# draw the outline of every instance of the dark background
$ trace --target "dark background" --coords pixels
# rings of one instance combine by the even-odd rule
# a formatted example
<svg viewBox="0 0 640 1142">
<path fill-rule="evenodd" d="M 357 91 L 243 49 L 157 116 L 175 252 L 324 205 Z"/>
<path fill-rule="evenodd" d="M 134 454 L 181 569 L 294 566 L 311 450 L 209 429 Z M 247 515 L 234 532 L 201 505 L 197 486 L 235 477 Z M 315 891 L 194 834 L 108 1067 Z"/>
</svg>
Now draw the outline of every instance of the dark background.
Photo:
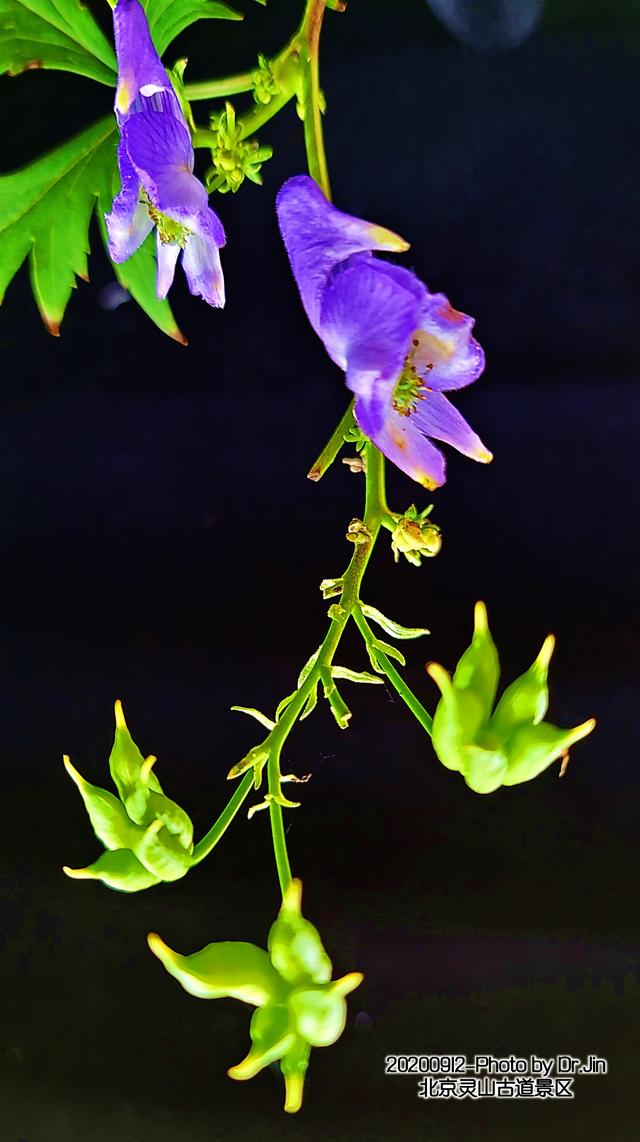
<svg viewBox="0 0 640 1142">
<path fill-rule="evenodd" d="M 423 733 L 393 693 L 352 687 L 353 728 L 341 734 L 324 708 L 290 738 L 284 767 L 314 774 L 287 820 L 292 866 L 305 883 L 304 912 L 319 926 L 337 974 L 360 968 L 366 981 L 350 999 L 348 1029 L 332 1050 L 313 1052 L 302 1114 L 283 1117 L 281 1080 L 267 1071 L 246 1085 L 224 1077 L 248 1048 L 248 1010 L 230 1000 L 211 1005 L 189 998 L 149 955 L 144 937 L 151 928 L 184 953 L 217 939 L 264 941 L 279 902 L 266 817 L 238 818 L 218 849 L 183 881 L 130 897 L 62 876 L 61 865 L 88 865 L 99 853 L 81 803 L 60 762 L 65 750 L 89 780 L 105 784 L 116 696 L 143 751 L 159 754 L 159 778 L 204 834 L 230 793 L 224 775 L 260 733 L 231 703 L 273 708 L 323 634 L 327 620 L 316 584 L 346 566 L 345 526 L 363 505 L 361 481 L 339 463 L 315 486 L 304 475 L 346 404 L 342 379 L 306 323 L 276 231 L 273 203 L 280 182 L 305 168 L 300 125 L 291 107 L 260 134 L 276 148 L 261 190 L 249 184 L 214 203 L 228 231 L 224 263 L 229 302 L 221 314 L 189 297 L 179 269 L 171 298 L 190 348 L 164 339 L 132 302 L 110 312 L 103 304 L 112 275 L 94 232 L 90 285 L 80 283 L 56 342 L 41 327 L 23 267 L 0 314 L 2 603 L 1 638 L 4 911 L 0 1043 L 4 1142 L 47 1142 L 248 1137 L 366 1139 L 561 1138 L 636 1140 L 638 976 L 638 630 L 636 540 L 640 262 L 636 168 L 640 23 L 633 5 L 549 3 L 537 33 L 510 53 L 482 54 L 452 38 L 418 0 L 378 1 L 327 14 L 322 66 L 330 170 L 339 206 L 397 230 L 413 243 L 403 262 L 475 318 L 488 363 L 484 376 L 456 402 L 496 455 L 487 469 L 449 452 L 449 483 L 432 497 L 445 539 L 442 555 L 418 569 L 394 563 L 384 539 L 367 576 L 364 597 L 403 622 L 430 626 L 431 638 L 408 646 L 408 678 L 431 709 L 436 693 L 422 666 L 429 657 L 452 667 L 469 640 L 474 600 L 485 598 L 507 681 L 529 664 L 549 629 L 557 634 L 550 717 L 567 726 L 597 715 L 598 731 L 577 747 L 562 782 L 555 767 L 532 783 L 479 798 L 437 762 Z M 572 1103 L 420 1103 L 413 1078 L 384 1078 L 383 1055 L 392 1052 L 605 1055 L 610 1075 L 578 1079 Z M 0 83 L 4 170 L 15 168 L 109 110 L 110 90 L 70 75 L 33 73 Z M 168 62 L 187 50 L 192 79 L 247 68 L 258 50 L 275 51 L 296 23 L 298 4 L 248 6 L 245 24 L 204 24 L 170 48 Z M 427 503 L 422 490 L 392 471 L 392 504 Z M 346 639 L 341 661 L 366 666 L 357 643 Z"/>
</svg>

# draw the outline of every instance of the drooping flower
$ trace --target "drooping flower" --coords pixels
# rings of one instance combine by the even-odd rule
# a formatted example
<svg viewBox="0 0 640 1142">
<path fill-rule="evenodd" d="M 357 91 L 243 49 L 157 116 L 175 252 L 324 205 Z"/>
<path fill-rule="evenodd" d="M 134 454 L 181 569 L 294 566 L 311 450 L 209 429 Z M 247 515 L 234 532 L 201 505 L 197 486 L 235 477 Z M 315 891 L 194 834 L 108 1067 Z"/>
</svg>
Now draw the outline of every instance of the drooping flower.
<svg viewBox="0 0 640 1142">
<path fill-rule="evenodd" d="M 393 232 L 343 213 L 329 203 L 315 182 L 305 175 L 288 179 L 279 192 L 276 209 L 283 238 L 306 313 L 332 359 L 346 372 L 346 384 L 356 395 L 354 412 L 360 428 L 389 459 L 416 481 L 431 490 L 445 481 L 445 458 L 429 437 L 449 444 L 473 459 L 487 464 L 493 456 L 443 393 L 470 385 L 484 369 L 484 352 L 472 335 L 473 319 L 454 309 L 443 294 L 431 294 L 424 284 L 408 270 L 373 257 L 373 251 L 405 251 L 409 244 Z"/>
<path fill-rule="evenodd" d="M 118 159 L 122 187 L 105 219 L 108 231 L 110 256 L 115 263 L 124 262 L 137 250 L 155 225 L 157 240 L 157 295 L 164 299 L 172 283 L 177 260 L 180 255 L 190 291 L 216 307 L 224 305 L 224 287 L 219 251 L 226 241 L 221 222 L 208 204 L 207 191 L 193 173 L 194 155 L 190 134 L 180 103 L 152 41 L 145 13 L 138 0 L 118 0 L 114 12 L 114 28 L 118 70 L 115 112 L 120 132 Z"/>
<path fill-rule="evenodd" d="M 269 932 L 267 950 L 245 942 L 213 942 L 198 952 L 186 956 L 173 951 L 155 932 L 148 935 L 150 949 L 187 992 L 199 998 L 235 998 L 256 1008 L 250 1023 L 251 1047 L 245 1059 L 228 1070 L 229 1076 L 237 1080 L 248 1080 L 269 1065 L 279 1061 L 285 1084 L 285 1112 L 296 1113 L 302 1105 L 304 1080 L 312 1047 L 327 1047 L 336 1042 L 344 1029 L 347 1015 L 345 997 L 362 982 L 361 972 L 351 972 L 339 979 L 332 981 L 332 966 L 317 930 L 301 913 L 302 884 L 293 878 L 284 894 L 281 909 Z"/>
<path fill-rule="evenodd" d="M 437 756 L 446 768 L 461 772 L 468 786 L 478 793 L 489 793 L 504 785 L 509 786 L 529 781 L 541 773 L 557 759 L 563 759 L 562 773 L 567 762 L 569 748 L 590 733 L 596 724 L 592 718 L 573 728 L 561 729 L 543 720 L 549 701 L 547 674 L 555 643 L 552 635 L 548 636 L 531 667 L 507 687 L 494 709 L 500 670 L 498 653 L 488 626 L 486 607 L 479 601 L 475 608 L 473 640 L 461 658 L 452 677 L 438 663 L 428 663 L 427 670 L 442 694 L 433 718 L 432 743 Z"/>
</svg>

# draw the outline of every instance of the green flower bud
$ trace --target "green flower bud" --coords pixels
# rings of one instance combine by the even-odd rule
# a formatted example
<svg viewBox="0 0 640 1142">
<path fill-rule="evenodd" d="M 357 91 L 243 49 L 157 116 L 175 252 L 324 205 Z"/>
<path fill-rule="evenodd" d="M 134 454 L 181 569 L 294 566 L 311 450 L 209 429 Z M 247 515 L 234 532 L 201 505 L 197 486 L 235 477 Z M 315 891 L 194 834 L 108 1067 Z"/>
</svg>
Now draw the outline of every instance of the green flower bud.
<svg viewBox="0 0 640 1142">
<path fill-rule="evenodd" d="M 145 759 L 131 737 L 125 721 L 120 701 L 115 704 L 116 729 L 114 743 L 108 764 L 120 798 L 86 781 L 65 756 L 63 763 L 82 796 L 95 834 L 109 851 L 88 867 L 81 869 L 64 868 L 65 874 L 75 879 L 98 879 L 111 888 L 129 892 L 137 891 L 158 883 L 174 881 L 185 875 L 192 863 L 193 845 L 193 827 L 190 819 L 183 809 L 165 795 L 153 771 L 154 755 Z"/>
<path fill-rule="evenodd" d="M 422 557 L 430 558 L 438 554 L 442 545 L 442 539 L 440 529 L 428 518 L 433 508 L 433 504 L 418 514 L 416 506 L 412 504 L 403 515 L 397 518 L 396 525 L 392 533 L 392 549 L 396 563 L 402 553 L 410 563 L 416 566 L 420 566 Z"/>
<path fill-rule="evenodd" d="M 262 184 L 261 165 L 272 156 L 272 148 L 268 146 L 261 146 L 257 139 L 244 139 L 243 134 L 243 126 L 236 121 L 235 109 L 231 103 L 227 101 L 224 111 L 214 114 L 211 118 L 210 124 L 214 139 L 211 151 L 212 165 L 206 175 L 207 189 L 211 192 L 217 189 L 220 193 L 237 192 L 246 177 L 258 185 Z"/>
<path fill-rule="evenodd" d="M 477 603 L 475 610 L 475 629 L 471 645 L 460 659 L 453 678 L 437 663 L 428 663 L 427 670 L 441 691 L 441 697 L 433 717 L 432 740 L 437 757 L 447 768 L 461 772 L 468 786 L 478 793 L 490 793 L 502 785 L 515 785 L 534 778 L 560 757 L 566 757 L 569 746 L 586 736 L 595 727 L 595 720 L 591 719 L 572 729 L 562 730 L 542 721 L 548 706 L 547 674 L 555 640 L 549 635 L 532 666 L 507 688 L 492 714 L 499 675 L 499 662 L 496 648 L 489 631 L 484 603 Z"/>
<path fill-rule="evenodd" d="M 251 944 L 233 942 L 212 944 L 189 957 L 173 952 L 155 933 L 148 936 L 149 946 L 166 968 L 190 994 L 204 998 L 233 997 L 257 1006 L 250 1023 L 251 1049 L 243 1060 L 228 1070 L 229 1077 L 239 1080 L 249 1079 L 271 1063 L 279 1060 L 285 1083 L 285 1112 L 296 1113 L 302 1104 L 303 1086 L 311 1047 L 330 1046 L 340 1037 L 346 1022 L 346 995 L 361 983 L 362 974 L 354 972 L 331 982 L 331 965 L 316 928 L 301 916 L 301 882 L 293 879 L 285 892 L 280 912 L 269 933 L 268 952 Z"/>
</svg>

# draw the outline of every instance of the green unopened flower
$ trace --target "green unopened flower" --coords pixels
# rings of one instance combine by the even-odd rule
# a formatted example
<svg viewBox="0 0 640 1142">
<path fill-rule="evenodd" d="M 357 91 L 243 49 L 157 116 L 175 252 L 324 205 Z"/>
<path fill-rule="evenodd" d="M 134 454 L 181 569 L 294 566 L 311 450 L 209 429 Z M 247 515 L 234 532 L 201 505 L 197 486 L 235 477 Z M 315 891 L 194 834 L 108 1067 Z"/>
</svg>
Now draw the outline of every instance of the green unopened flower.
<svg viewBox="0 0 640 1142">
<path fill-rule="evenodd" d="M 479 601 L 476 605 L 473 641 L 461 658 L 452 679 L 443 667 L 435 663 L 428 664 L 427 671 L 439 687 L 442 696 L 434 714 L 432 740 L 436 755 L 447 768 L 461 772 L 468 786 L 478 793 L 490 793 L 502 785 L 514 785 L 533 779 L 558 758 L 566 759 L 568 748 L 589 734 L 595 726 L 595 718 L 570 729 L 560 729 L 542 720 L 548 708 L 548 669 L 555 643 L 554 637 L 549 634 L 532 666 L 507 688 L 494 709 L 500 669 L 497 651 L 488 627 L 486 607 Z"/>
<path fill-rule="evenodd" d="M 211 192 L 217 190 L 221 193 L 236 192 L 246 178 L 258 185 L 262 185 L 261 165 L 272 156 L 272 148 L 268 146 L 261 146 L 257 139 L 244 139 L 242 125 L 236 121 L 235 111 L 232 104 L 227 101 L 224 111 L 214 114 L 210 121 L 211 131 L 215 137 L 211 152 L 212 164 L 206 175 L 207 190 Z"/>
<path fill-rule="evenodd" d="M 129 733 L 120 702 L 115 703 L 116 730 L 114 743 L 109 760 L 110 772 L 119 796 L 85 781 L 65 755 L 63 763 L 82 796 L 95 834 L 107 850 L 90 866 L 80 869 L 63 868 L 66 874 L 75 879 L 96 879 L 115 889 L 132 892 L 166 881 L 173 881 L 185 875 L 191 866 L 193 849 L 193 825 L 185 811 L 165 795 L 153 770 L 155 755 L 144 758 Z"/>
<path fill-rule="evenodd" d="M 442 545 L 441 530 L 429 519 L 433 504 L 419 513 L 415 505 L 411 505 L 403 515 L 397 519 L 396 525 L 392 533 L 392 547 L 395 561 L 398 562 L 401 553 L 412 564 L 420 566 L 422 557 L 430 558 L 438 554 Z"/>
<path fill-rule="evenodd" d="M 311 1048 L 332 1045 L 340 1037 L 346 1022 L 346 995 L 362 983 L 362 974 L 353 972 L 335 981 L 331 980 L 332 966 L 316 928 L 301 915 L 302 883 L 294 878 L 285 893 L 280 911 L 268 935 L 268 951 L 247 943 L 231 942 L 214 943 L 187 957 L 174 952 L 154 933 L 147 938 L 151 950 L 190 994 L 203 998 L 233 997 L 256 1007 L 250 1025 L 251 1047 L 246 1057 L 228 1071 L 229 1076 L 238 1080 L 248 1079 L 278 1060 L 285 1082 L 285 1112 L 294 1113 L 301 1108 L 304 1082 Z"/>
</svg>

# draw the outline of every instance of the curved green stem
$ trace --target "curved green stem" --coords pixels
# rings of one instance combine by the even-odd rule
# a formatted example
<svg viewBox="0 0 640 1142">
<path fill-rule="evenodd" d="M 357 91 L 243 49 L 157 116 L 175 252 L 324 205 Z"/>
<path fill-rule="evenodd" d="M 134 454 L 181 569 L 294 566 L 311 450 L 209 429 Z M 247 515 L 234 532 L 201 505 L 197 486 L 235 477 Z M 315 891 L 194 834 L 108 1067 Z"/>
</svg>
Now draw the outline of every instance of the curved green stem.
<svg viewBox="0 0 640 1142">
<path fill-rule="evenodd" d="M 228 803 L 212 827 L 196 845 L 192 855 L 192 863 L 198 863 L 208 855 L 223 835 L 248 795 L 253 785 L 253 771 L 245 775 L 245 776 Z"/>
<path fill-rule="evenodd" d="M 202 82 L 189 83 L 184 85 L 184 95 L 189 102 L 208 99 L 221 98 L 252 91 L 254 86 L 253 75 L 251 71 L 240 74 Z"/>
<path fill-rule="evenodd" d="M 385 653 L 376 646 L 376 638 L 360 609 L 356 608 L 354 612 L 354 620 L 366 644 L 372 651 L 377 662 L 396 691 L 403 700 L 427 733 L 431 736 L 433 720 L 427 711 L 391 662 Z"/>
</svg>

